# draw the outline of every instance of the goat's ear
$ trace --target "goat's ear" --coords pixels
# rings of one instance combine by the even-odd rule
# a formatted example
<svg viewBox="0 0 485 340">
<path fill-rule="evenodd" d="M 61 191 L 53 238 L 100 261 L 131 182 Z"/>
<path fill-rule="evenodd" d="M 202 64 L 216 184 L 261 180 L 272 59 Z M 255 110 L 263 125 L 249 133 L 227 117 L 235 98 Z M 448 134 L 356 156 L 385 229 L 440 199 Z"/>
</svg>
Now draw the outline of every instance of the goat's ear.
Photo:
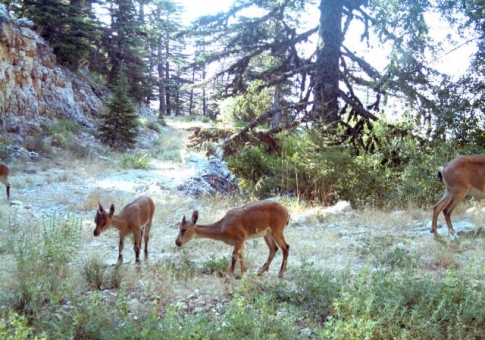
<svg viewBox="0 0 485 340">
<path fill-rule="evenodd" d="M 182 224 L 186 224 L 186 218 L 184 214 L 182 221 Z"/>
<path fill-rule="evenodd" d="M 192 224 L 195 225 L 198 219 L 198 211 L 196 210 L 194 210 L 192 217 Z"/>
<path fill-rule="evenodd" d="M 101 204 L 100 203 L 99 201 L 98 203 L 99 207 L 99 211 L 100 213 L 104 212 L 104 210 Z"/>
<path fill-rule="evenodd" d="M 111 204 L 110 209 L 109 216 L 111 217 L 113 216 L 115 211 L 115 207 L 114 204 Z"/>
</svg>

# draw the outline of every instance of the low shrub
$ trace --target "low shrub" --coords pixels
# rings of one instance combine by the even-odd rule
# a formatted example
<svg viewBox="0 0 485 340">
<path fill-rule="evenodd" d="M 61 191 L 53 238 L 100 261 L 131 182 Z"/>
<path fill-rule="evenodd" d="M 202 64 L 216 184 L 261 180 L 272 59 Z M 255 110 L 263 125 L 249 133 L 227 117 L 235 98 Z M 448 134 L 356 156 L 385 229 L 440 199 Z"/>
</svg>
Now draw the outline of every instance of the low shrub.
<svg viewBox="0 0 485 340">
<path fill-rule="evenodd" d="M 9 312 L 5 315 L 2 315 L 0 319 L 0 338 L 3 340 L 42 340 L 48 338 L 43 334 L 36 334 L 35 328 L 28 324 L 28 319 L 24 316 L 18 314 L 14 312 Z"/>
<path fill-rule="evenodd" d="M 68 277 L 69 269 L 69 264 L 76 254 L 79 247 L 81 224 L 79 220 L 71 217 L 61 218 L 57 216 L 52 216 L 49 222 L 43 221 L 41 228 L 34 227 L 13 236 L 10 241 L 13 245 L 15 260 L 15 267 L 9 292 L 6 297 L 6 305 L 20 313 L 31 314 L 36 313 L 45 303 L 55 303 L 61 300 L 67 288 L 63 281 Z"/>
<path fill-rule="evenodd" d="M 81 272 L 84 279 L 90 288 L 98 290 L 120 288 L 122 279 L 121 267 L 120 265 L 112 266 L 107 267 L 104 263 L 97 258 L 95 256 L 89 260 L 85 262 L 82 268 Z"/>
<path fill-rule="evenodd" d="M 149 161 L 148 154 L 140 153 L 131 153 L 127 154 L 123 154 L 120 159 L 120 166 L 125 169 L 146 169 L 150 167 Z"/>
<path fill-rule="evenodd" d="M 223 257 L 216 259 L 215 255 L 211 255 L 210 259 L 202 264 L 202 273 L 205 274 L 214 275 L 214 274 L 220 277 L 222 277 L 226 275 L 229 269 L 229 268 L 231 261 L 228 257 Z"/>
<path fill-rule="evenodd" d="M 268 148 L 264 143 L 239 149 L 237 153 L 228 157 L 228 166 L 236 177 L 240 179 L 239 187 L 248 194 L 261 198 L 270 197 L 277 194 L 293 194 L 302 199 L 332 204 L 339 200 L 347 200 L 357 207 L 371 206 L 376 207 L 407 207 L 411 205 L 421 205 L 438 200 L 443 191 L 443 186 L 437 179 L 438 168 L 456 155 L 450 153 L 450 146 L 446 144 L 423 147 L 415 140 L 410 137 L 403 137 L 393 145 L 369 153 L 364 150 L 356 150 L 355 146 L 345 145 L 335 145 L 315 137 L 314 133 L 305 132 L 298 135 L 281 133 L 277 138 L 278 147 L 271 153 Z"/>
</svg>

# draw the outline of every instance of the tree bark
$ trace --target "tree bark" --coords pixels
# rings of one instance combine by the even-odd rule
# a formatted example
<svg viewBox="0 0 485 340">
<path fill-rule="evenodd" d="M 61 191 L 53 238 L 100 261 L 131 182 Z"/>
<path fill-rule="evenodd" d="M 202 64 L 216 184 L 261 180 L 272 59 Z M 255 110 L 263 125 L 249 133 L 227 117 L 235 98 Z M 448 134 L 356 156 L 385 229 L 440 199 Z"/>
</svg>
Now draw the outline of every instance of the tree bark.
<svg viewBox="0 0 485 340">
<path fill-rule="evenodd" d="M 166 114 L 165 95 L 165 79 L 163 54 L 162 43 L 162 39 L 160 35 L 158 46 L 158 63 L 157 67 L 158 73 L 158 86 L 159 114 L 159 118 L 163 120 L 163 116 Z"/>
<path fill-rule="evenodd" d="M 338 99 L 339 97 L 339 62 L 341 54 L 341 47 L 343 40 L 342 26 L 343 4 L 343 0 L 321 0 L 319 8 L 320 10 L 320 17 L 319 44 L 317 47 L 317 56 L 315 68 L 315 77 L 313 118 L 318 120 L 325 125 L 333 125 L 340 120 Z"/>
<path fill-rule="evenodd" d="M 281 86 L 282 85 L 279 84 L 275 85 L 275 90 L 273 98 L 272 110 L 274 111 L 273 115 L 271 118 L 270 125 L 271 129 L 273 129 L 277 127 L 281 124 L 282 115 L 280 109 L 280 100 Z"/>
</svg>

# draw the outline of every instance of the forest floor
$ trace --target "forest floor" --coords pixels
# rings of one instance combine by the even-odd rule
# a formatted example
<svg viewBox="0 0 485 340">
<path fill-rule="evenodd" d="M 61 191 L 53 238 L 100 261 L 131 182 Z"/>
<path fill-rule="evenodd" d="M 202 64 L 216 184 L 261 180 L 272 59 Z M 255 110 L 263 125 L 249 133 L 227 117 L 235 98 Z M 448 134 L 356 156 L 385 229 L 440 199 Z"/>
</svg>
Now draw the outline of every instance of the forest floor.
<svg viewBox="0 0 485 340">
<path fill-rule="evenodd" d="M 228 281 L 215 274 L 206 274 L 196 270 L 190 280 L 177 280 L 171 271 L 183 270 L 184 265 L 200 268 L 208 262 L 230 257 L 233 248 L 219 241 L 196 239 L 179 249 L 175 244 L 179 224 L 183 216 L 190 218 L 193 210 L 199 210 L 199 224 L 214 222 L 222 217 L 227 210 L 251 202 L 249 197 L 226 197 L 215 195 L 195 197 L 179 189 L 180 185 L 198 175 L 199 168 L 186 160 L 196 157 L 204 161 L 204 156 L 189 150 L 182 150 L 182 162 L 151 159 L 149 168 L 144 170 L 122 169 L 109 159 L 61 159 L 14 165 L 11 176 L 13 205 L 7 205 L 5 199 L 0 211 L 9 234 L 40 227 L 40 221 L 48 221 L 55 216 L 65 216 L 80 221 L 82 245 L 73 266 L 78 269 L 95 256 L 108 266 L 115 265 L 118 255 L 118 232 L 112 228 L 98 237 L 93 236 L 95 214 L 99 202 L 106 207 L 113 203 L 117 211 L 138 196 L 147 194 L 155 201 L 156 209 L 149 247 L 149 258 L 138 268 L 134 263 L 132 239 L 125 241 L 123 275 L 131 308 L 135 308 L 146 301 L 155 299 L 169 305 L 174 304 L 190 310 L 209 310 L 224 302 L 232 288 L 240 280 Z M 306 204 L 285 197 L 277 198 L 290 210 L 291 218 L 284 235 L 290 247 L 287 275 L 284 280 L 290 281 L 302 265 L 309 265 L 316 271 L 344 271 L 357 272 L 366 267 L 372 268 L 383 264 L 382 257 L 386 256 L 391 261 L 392 255 L 401 252 L 409 254 L 423 274 L 438 275 L 448 269 L 454 269 L 479 281 L 484 281 L 485 239 L 469 237 L 465 234 L 455 239 L 448 238 L 446 228 L 439 228 L 444 237 L 438 241 L 429 233 L 432 201 L 428 207 L 389 211 L 374 209 L 331 208 Z M 262 238 L 246 242 L 245 257 L 248 268 L 247 279 L 256 279 L 255 274 L 266 259 L 269 250 Z M 455 224 L 479 225 L 484 214 L 479 205 L 467 202 L 460 205 L 453 217 Z M 4 284 L 13 271 L 12 253 L 5 248 L 0 254 L 3 263 L 7 264 L 2 271 Z M 276 256 L 268 273 L 259 279 L 276 281 L 281 261 L 281 251 Z M 90 291 L 81 278 L 81 273 L 74 270 L 73 280 L 81 295 Z M 106 298 L 115 298 L 114 290 L 107 289 L 102 292 Z M 167 135 L 181 127 L 169 123 Z M 3 244 L 8 243 L 3 235 Z"/>
</svg>

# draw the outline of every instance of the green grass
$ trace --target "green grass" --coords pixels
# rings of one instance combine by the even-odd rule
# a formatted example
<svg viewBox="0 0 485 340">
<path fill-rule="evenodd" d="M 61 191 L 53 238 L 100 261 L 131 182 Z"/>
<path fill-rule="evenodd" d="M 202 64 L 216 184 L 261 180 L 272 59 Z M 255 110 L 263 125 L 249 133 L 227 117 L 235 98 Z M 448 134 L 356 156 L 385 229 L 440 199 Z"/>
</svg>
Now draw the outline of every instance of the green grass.
<svg viewBox="0 0 485 340">
<path fill-rule="evenodd" d="M 17 255 L 17 271 L 23 274 L 26 264 L 34 276 L 17 276 L 13 293 L 31 302 L 19 308 L 18 301 L 4 300 L 2 314 L 9 326 L 0 323 L 0 334 L 14 339 L 14 334 L 26 334 L 25 339 L 34 337 L 100 339 L 157 339 L 162 333 L 166 339 L 293 339 L 297 338 L 308 339 L 480 339 L 485 332 L 485 288 L 482 282 L 474 282 L 450 270 L 437 277 L 423 275 L 407 260 L 409 255 L 398 247 L 383 257 L 386 264 L 405 263 L 401 265 L 386 265 L 379 269 L 368 267 L 357 273 L 328 271 L 320 272 L 310 263 L 303 261 L 301 266 L 290 269 L 290 279 L 282 280 L 250 276 L 227 283 L 227 294 L 218 301 L 206 301 L 199 309 L 191 307 L 192 298 L 183 299 L 171 298 L 171 291 L 165 291 L 166 296 L 163 300 L 157 293 L 139 296 L 128 281 L 112 285 L 112 274 L 99 260 L 91 259 L 84 263 L 81 272 L 93 293 L 78 294 L 79 287 L 70 279 L 67 284 L 50 287 L 45 285 L 46 280 L 75 272 L 77 268 L 69 260 L 73 253 L 68 242 L 52 235 L 53 228 L 47 229 L 50 241 L 40 234 L 41 250 L 19 249 Z M 170 280 L 172 292 L 186 286 L 197 288 L 196 280 L 227 268 L 228 259 L 212 257 L 202 265 L 203 271 L 196 270 L 188 259 L 189 253 L 184 253 L 180 264 L 161 268 L 166 272 L 173 271 L 179 275 L 167 275 L 164 280 Z M 44 270 L 49 267 L 44 261 L 48 258 L 52 260 L 54 271 Z M 129 270 L 125 267 L 115 267 L 118 275 Z M 63 223 L 55 222 L 52 227 L 58 232 Z M 18 239 L 16 243 L 17 248 L 26 243 L 26 239 Z M 66 296 L 70 301 L 68 309 L 64 307 Z M 104 294 L 98 289 L 107 289 L 113 293 Z M 142 304 L 140 308 L 133 304 L 134 300 Z M 76 238 L 68 235 L 67 239 L 76 242 Z M 43 265 L 42 272 L 34 268 Z M 61 269 L 67 265 L 69 270 Z"/>
<path fill-rule="evenodd" d="M 135 152 L 137 153 L 133 153 L 125 154 L 121 155 L 120 160 L 119 162 L 121 167 L 125 169 L 145 169 L 149 168 L 149 155 L 145 153 Z"/>
<path fill-rule="evenodd" d="M 207 220 L 216 219 L 231 207 L 243 205 L 248 198 L 223 198 L 218 196 L 202 199 L 174 196 L 156 197 L 157 211 L 148 260 L 139 266 L 129 263 L 119 266 L 108 266 L 103 251 L 117 244 L 108 238 L 96 239 L 97 245 L 105 241 L 110 245 L 98 249 L 86 243 L 92 242 L 92 214 L 77 210 L 81 216 L 89 215 L 89 226 L 74 216 L 40 218 L 36 213 L 23 220 L 9 219 L 12 207 L 4 207 L 1 211 L 6 232 L 0 235 L 0 255 L 4 264 L 0 290 L 0 339 L 7 339 L 233 339 L 482 339 L 485 332 L 485 291 L 482 262 L 471 260 L 483 258 L 480 245 L 481 239 L 462 238 L 460 243 L 434 242 L 425 237 L 395 235 L 396 228 L 414 228 L 390 218 L 388 213 L 355 211 L 355 217 L 329 216 L 318 212 L 296 220 L 298 214 L 310 211 L 312 204 L 283 196 L 282 202 L 293 214 L 287 230 L 291 247 L 287 276 L 282 280 L 276 278 L 280 251 L 272 265 L 274 271 L 260 277 L 252 275 L 268 254 L 263 240 L 245 245 L 249 272 L 241 279 L 227 278 L 231 247 L 218 242 L 200 242 L 175 251 L 176 224 L 184 214 L 200 208 Z M 171 132 L 163 135 L 148 157 L 145 153 L 126 155 L 126 163 L 101 163 L 98 167 L 144 168 L 149 160 L 180 161 L 185 132 Z M 372 235 L 347 241 L 342 237 L 361 230 L 369 234 L 388 228 L 385 236 Z M 101 191 L 89 200 L 89 209 L 94 209 L 101 198 L 107 200 L 108 192 Z M 336 270 L 330 262 L 361 262 L 349 269 Z M 52 183 L 70 181 L 71 177 L 53 177 Z M 423 221 L 424 217 L 402 217 L 408 222 Z M 125 252 L 130 251 L 133 243 L 126 241 Z"/>
</svg>

